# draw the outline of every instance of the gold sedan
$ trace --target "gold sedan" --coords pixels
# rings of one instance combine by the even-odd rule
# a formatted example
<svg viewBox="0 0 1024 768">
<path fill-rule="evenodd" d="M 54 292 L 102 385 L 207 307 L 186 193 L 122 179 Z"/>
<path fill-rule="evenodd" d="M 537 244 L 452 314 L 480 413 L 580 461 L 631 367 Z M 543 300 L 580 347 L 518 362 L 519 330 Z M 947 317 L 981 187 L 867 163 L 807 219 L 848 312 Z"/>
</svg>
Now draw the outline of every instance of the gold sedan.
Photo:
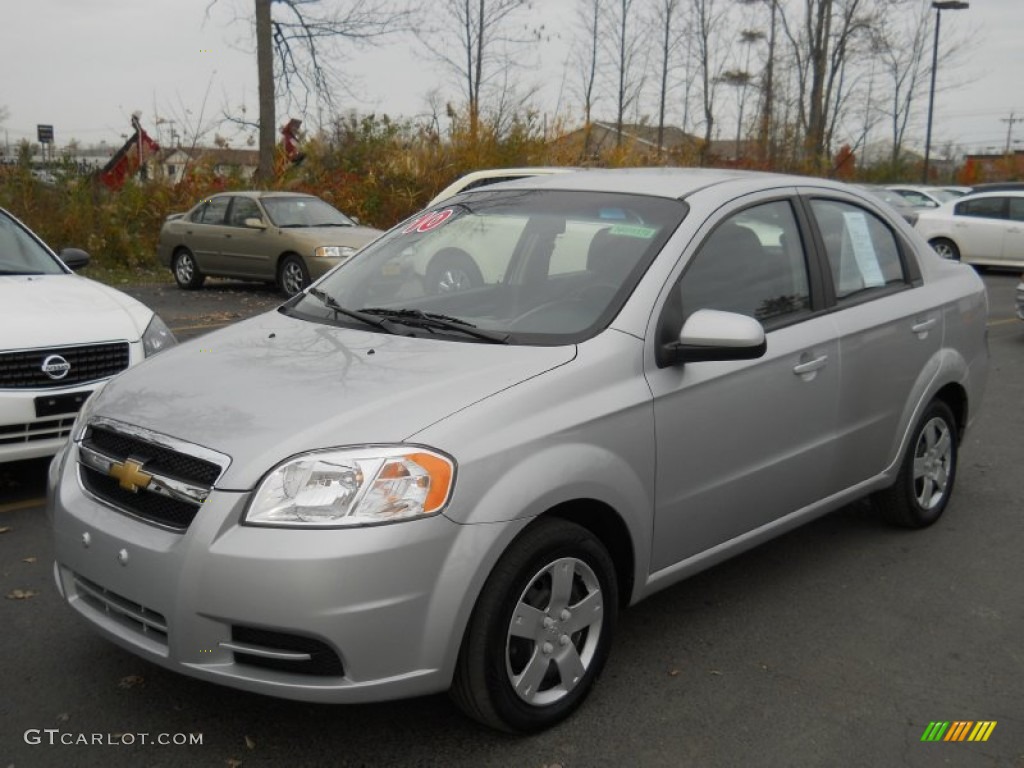
<svg viewBox="0 0 1024 768">
<path fill-rule="evenodd" d="M 381 234 L 381 230 L 363 226 L 316 196 L 298 193 L 247 191 L 217 194 L 203 200 L 186 213 L 169 215 L 161 230 L 158 248 L 159 261 L 171 270 L 179 287 L 190 290 L 201 287 L 207 276 L 226 277 L 274 282 L 285 295 L 292 296 L 355 253 L 360 248 Z"/>
</svg>

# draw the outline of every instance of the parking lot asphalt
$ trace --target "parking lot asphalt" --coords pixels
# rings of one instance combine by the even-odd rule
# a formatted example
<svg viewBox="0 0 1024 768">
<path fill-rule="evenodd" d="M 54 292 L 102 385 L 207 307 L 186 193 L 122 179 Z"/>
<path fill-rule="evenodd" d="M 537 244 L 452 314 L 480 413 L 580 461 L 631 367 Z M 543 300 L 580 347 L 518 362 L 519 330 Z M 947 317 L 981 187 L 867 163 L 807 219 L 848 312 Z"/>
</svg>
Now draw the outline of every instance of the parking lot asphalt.
<svg viewBox="0 0 1024 768">
<path fill-rule="evenodd" d="M 146 304 L 160 315 L 180 340 L 191 338 L 274 308 L 284 301 L 285 297 L 269 284 L 229 280 L 209 279 L 202 289 L 193 291 L 182 290 L 172 283 L 116 286 L 121 290 Z"/>
<path fill-rule="evenodd" d="M 609 664 L 586 705 L 567 722 L 538 736 L 516 739 L 490 732 L 464 719 L 444 696 L 365 706 L 326 706 L 276 700 L 195 681 L 143 661 L 93 634 L 57 597 L 51 574 L 52 551 L 41 501 L 46 461 L 0 467 L 0 768 L 36 766 L 525 766 L 532 768 L 611 766 L 731 768 L 738 766 L 982 766 L 1024 768 L 1024 491 L 1019 468 L 1024 455 L 1024 324 L 1012 315 L 1015 275 L 989 273 L 991 374 L 981 414 L 962 448 L 959 479 L 951 506 L 937 526 L 918 532 L 896 531 L 877 522 L 866 504 L 855 504 L 668 589 L 624 613 Z M 183 338 L 277 305 L 281 298 L 264 287 L 234 284 L 187 294 L 172 286 L 128 288 L 163 315 Z M 930 721 L 996 721 L 988 742 L 922 742 Z M 180 734 L 201 734 L 202 745 L 151 744 L 163 734 L 173 741 Z"/>
</svg>

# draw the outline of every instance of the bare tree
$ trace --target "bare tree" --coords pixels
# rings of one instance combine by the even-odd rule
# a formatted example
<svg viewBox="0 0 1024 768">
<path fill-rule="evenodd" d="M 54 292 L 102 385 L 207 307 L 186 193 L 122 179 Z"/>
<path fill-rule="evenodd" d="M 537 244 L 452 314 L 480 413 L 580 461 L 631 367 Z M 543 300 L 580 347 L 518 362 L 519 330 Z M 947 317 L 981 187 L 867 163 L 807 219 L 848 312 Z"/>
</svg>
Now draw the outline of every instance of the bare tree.
<svg viewBox="0 0 1024 768">
<path fill-rule="evenodd" d="M 444 0 L 436 5 L 453 21 L 428 30 L 419 37 L 425 47 L 461 81 L 468 108 L 471 135 L 476 138 L 486 87 L 492 83 L 498 83 L 497 103 L 504 104 L 509 95 L 508 71 L 518 64 L 511 51 L 525 43 L 538 38 L 540 30 L 522 26 L 517 33 L 511 28 L 518 12 L 526 6 L 526 0 Z"/>
<path fill-rule="evenodd" d="M 659 90 L 657 143 L 659 152 L 664 148 L 664 136 L 666 105 L 670 88 L 669 81 L 669 74 L 679 46 L 680 36 L 677 27 L 680 20 L 680 0 L 659 0 L 653 16 L 653 32 L 658 33 L 660 61 L 660 85 Z"/>
<path fill-rule="evenodd" d="M 722 67 L 720 58 L 716 56 L 715 37 L 724 14 L 720 7 L 716 9 L 716 0 L 691 0 L 697 63 L 701 85 L 701 100 L 704 123 L 704 138 L 701 150 L 701 165 L 706 164 L 714 131 L 716 86 L 719 81 Z"/>
<path fill-rule="evenodd" d="M 773 153 L 772 149 L 774 128 L 776 47 L 778 5 L 780 0 L 737 0 L 741 5 L 749 7 L 758 6 L 767 6 L 769 10 L 769 19 L 767 32 L 753 28 L 761 39 L 767 39 L 767 50 L 765 63 L 760 80 L 760 97 L 757 136 L 759 156 L 770 168 L 773 164 Z"/>
<path fill-rule="evenodd" d="M 879 21 L 878 7 L 892 0 L 804 0 L 804 17 L 798 24 L 787 15 L 785 3 L 778 5 L 782 27 L 792 47 L 798 88 L 798 116 L 803 136 L 802 141 L 804 161 L 820 167 L 828 155 L 831 139 L 848 91 L 845 80 L 847 64 L 856 51 L 854 43 L 860 38 L 866 38 Z"/>
<path fill-rule="evenodd" d="M 276 139 L 276 101 L 282 97 L 287 105 L 305 113 L 312 99 L 333 111 L 336 89 L 351 91 L 352 84 L 338 64 L 345 60 L 347 50 L 387 35 L 407 30 L 413 11 L 399 4 L 402 0 L 349 0 L 342 8 L 317 0 L 254 0 L 259 98 L 259 176 L 265 180 L 272 175 L 274 146 Z M 208 10 L 219 0 L 211 0 Z"/>
<path fill-rule="evenodd" d="M 577 38 L 573 48 L 573 62 L 577 72 L 579 93 L 582 104 L 584 123 L 584 137 L 583 154 L 584 158 L 589 157 L 592 113 L 597 97 L 595 91 L 598 75 L 598 68 L 602 14 L 602 0 L 580 0 L 577 10 L 576 26 L 583 37 Z"/>
<path fill-rule="evenodd" d="M 899 168 L 903 144 L 916 101 L 926 82 L 930 66 L 927 55 L 929 47 L 931 10 L 928 5 L 920 4 L 903 19 L 888 18 L 887 23 L 876 28 L 872 37 L 872 49 L 882 69 L 887 86 L 888 108 L 882 110 L 890 120 L 891 136 L 891 165 L 894 172 Z"/>
<path fill-rule="evenodd" d="M 257 172 L 258 178 L 264 182 L 268 181 L 273 175 L 274 148 L 276 139 L 276 109 L 273 64 L 271 0 L 255 0 L 255 21 L 257 53 L 259 119 L 259 163 Z"/>
<path fill-rule="evenodd" d="M 612 0 L 607 9 L 608 26 L 611 31 L 608 40 L 609 56 L 612 66 L 616 104 L 616 126 L 617 132 L 616 145 L 620 147 L 626 112 L 636 106 L 643 88 L 646 65 L 645 47 L 642 35 L 643 29 L 641 23 L 637 23 L 637 16 L 635 12 L 636 0 Z"/>
<path fill-rule="evenodd" d="M 735 146 L 736 160 L 740 158 L 741 153 L 740 148 L 742 137 L 743 115 L 749 87 L 754 83 L 755 78 L 750 69 L 750 63 L 751 51 L 755 44 L 760 42 L 765 38 L 765 34 L 758 30 L 746 29 L 741 31 L 739 41 L 745 48 L 745 53 L 742 65 L 736 69 L 724 72 L 721 77 L 723 82 L 737 88 L 737 120 Z"/>
</svg>

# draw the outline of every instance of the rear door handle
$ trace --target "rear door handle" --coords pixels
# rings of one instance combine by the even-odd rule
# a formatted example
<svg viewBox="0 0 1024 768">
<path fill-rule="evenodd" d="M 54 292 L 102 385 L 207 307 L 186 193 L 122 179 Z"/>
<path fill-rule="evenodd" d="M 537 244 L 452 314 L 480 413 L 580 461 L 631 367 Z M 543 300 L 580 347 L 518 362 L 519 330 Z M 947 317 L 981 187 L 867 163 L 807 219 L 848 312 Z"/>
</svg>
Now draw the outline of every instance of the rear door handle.
<svg viewBox="0 0 1024 768">
<path fill-rule="evenodd" d="M 802 375 L 814 372 L 824 367 L 827 363 L 828 359 L 828 355 L 822 355 L 796 365 L 793 369 L 793 373 L 797 375 Z"/>
</svg>

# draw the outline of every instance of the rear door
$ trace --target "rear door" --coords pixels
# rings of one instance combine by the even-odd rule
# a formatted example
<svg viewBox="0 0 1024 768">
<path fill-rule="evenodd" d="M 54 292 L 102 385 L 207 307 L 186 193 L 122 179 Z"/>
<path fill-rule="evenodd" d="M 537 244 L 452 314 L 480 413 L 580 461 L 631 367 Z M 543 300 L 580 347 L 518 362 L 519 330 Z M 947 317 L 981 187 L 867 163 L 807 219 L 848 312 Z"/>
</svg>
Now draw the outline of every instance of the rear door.
<svg viewBox="0 0 1024 768">
<path fill-rule="evenodd" d="M 1002 259 L 1004 238 L 1007 225 L 1007 198 L 998 196 L 985 196 L 961 201 L 954 206 L 953 234 L 960 248 L 961 258 L 964 262 L 997 263 Z"/>
<path fill-rule="evenodd" d="M 943 339 L 942 316 L 933 294 L 923 285 L 911 249 L 889 220 L 852 199 L 811 194 L 806 198 L 821 250 L 827 256 L 826 290 L 832 294 L 833 316 L 838 331 L 841 379 L 838 411 L 837 478 L 841 489 L 849 488 L 882 472 L 896 456 L 902 434 L 901 427 L 916 406 L 911 393 L 922 390 L 921 384 L 938 371 L 931 365 Z"/>
<path fill-rule="evenodd" d="M 1008 208 L 1009 218 L 1006 230 L 1004 235 L 1002 260 L 1008 266 L 1020 267 L 1024 265 L 1024 196 L 1008 197 Z"/>
<path fill-rule="evenodd" d="M 701 307 L 743 313 L 760 320 L 766 329 L 767 353 L 758 360 L 690 363 L 671 367 L 648 366 L 647 377 L 653 396 L 657 448 L 654 539 L 651 570 L 658 570 L 722 544 L 828 496 L 834 490 L 834 440 L 839 393 L 838 341 L 832 316 L 815 308 L 812 288 L 821 278 L 808 260 L 793 199 L 776 195 L 774 200 L 760 196 L 722 211 L 670 292 L 659 321 L 659 340 L 677 338 L 684 319 Z"/>
<path fill-rule="evenodd" d="M 190 220 L 185 227 L 184 243 L 194 254 L 201 271 L 207 273 L 218 273 L 222 267 L 221 255 L 226 227 L 225 219 L 230 200 L 230 196 L 218 196 L 210 199 L 194 212 Z"/>
</svg>

